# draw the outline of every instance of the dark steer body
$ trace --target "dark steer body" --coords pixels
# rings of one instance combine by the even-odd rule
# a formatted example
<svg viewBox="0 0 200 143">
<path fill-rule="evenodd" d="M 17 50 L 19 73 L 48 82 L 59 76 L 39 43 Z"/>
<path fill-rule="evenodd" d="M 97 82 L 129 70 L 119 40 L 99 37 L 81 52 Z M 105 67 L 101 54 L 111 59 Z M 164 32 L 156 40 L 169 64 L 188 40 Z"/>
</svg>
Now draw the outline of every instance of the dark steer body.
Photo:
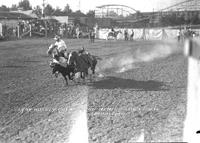
<svg viewBox="0 0 200 143">
<path fill-rule="evenodd" d="M 84 80 L 86 78 L 84 77 L 88 75 L 88 69 L 91 68 L 93 74 L 95 74 L 95 70 L 97 62 L 97 61 L 96 57 L 88 54 L 81 54 L 79 55 L 76 51 L 72 51 L 74 52 L 70 53 L 69 61 L 69 65 L 73 64 L 73 66 L 74 64 L 76 68 L 76 72 L 81 72 L 81 76 Z"/>
<path fill-rule="evenodd" d="M 52 73 L 53 74 L 55 74 L 57 72 L 61 73 L 64 78 L 66 82 L 66 85 L 68 85 L 68 81 L 67 77 L 68 75 L 69 80 L 73 80 L 73 77 L 70 75 L 74 75 L 75 71 L 75 69 L 73 65 L 69 65 L 66 67 L 64 67 L 58 64 L 53 64 L 55 65 L 51 66 L 53 68 Z"/>
</svg>

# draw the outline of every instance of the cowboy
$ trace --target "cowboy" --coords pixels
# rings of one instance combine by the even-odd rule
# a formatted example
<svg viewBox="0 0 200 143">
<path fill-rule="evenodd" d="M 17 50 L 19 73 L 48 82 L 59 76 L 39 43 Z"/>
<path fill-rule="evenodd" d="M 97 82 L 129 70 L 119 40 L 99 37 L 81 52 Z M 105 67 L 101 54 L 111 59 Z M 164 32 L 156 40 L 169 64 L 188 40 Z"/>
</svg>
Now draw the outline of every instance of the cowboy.
<svg viewBox="0 0 200 143">
<path fill-rule="evenodd" d="M 67 47 L 65 43 L 60 37 L 61 36 L 56 35 L 54 38 L 55 42 L 56 41 L 54 45 L 56 46 L 56 48 L 58 51 L 59 56 L 66 57 L 67 49 Z"/>
<path fill-rule="evenodd" d="M 82 46 L 82 47 L 78 52 L 80 57 L 80 55 L 85 55 L 89 58 L 88 63 L 89 61 L 90 66 L 92 66 L 92 62 L 93 58 L 89 52 L 85 50 L 84 46 Z"/>
<path fill-rule="evenodd" d="M 52 56 L 53 60 L 52 59 L 52 63 L 49 64 L 51 65 L 53 63 L 59 64 L 64 67 L 68 66 L 67 65 L 66 62 L 67 64 L 66 54 L 67 56 L 67 47 L 65 43 L 60 37 L 61 36 L 56 35 L 54 38 L 55 42 L 56 40 L 55 44 L 51 44 L 47 52 L 47 54 Z M 55 74 L 56 78 L 58 76 L 58 72 L 56 73 Z"/>
<path fill-rule="evenodd" d="M 82 48 L 79 50 L 78 51 L 79 55 L 83 54 L 87 54 L 88 55 L 89 54 L 85 49 L 83 45 Z"/>
</svg>

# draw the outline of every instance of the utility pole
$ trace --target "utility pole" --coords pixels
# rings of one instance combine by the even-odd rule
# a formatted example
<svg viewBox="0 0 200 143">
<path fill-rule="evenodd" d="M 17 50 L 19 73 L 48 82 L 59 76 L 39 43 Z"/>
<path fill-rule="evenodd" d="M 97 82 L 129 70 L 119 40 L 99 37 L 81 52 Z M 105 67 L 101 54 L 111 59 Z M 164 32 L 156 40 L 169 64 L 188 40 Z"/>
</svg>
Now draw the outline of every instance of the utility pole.
<svg viewBox="0 0 200 143">
<path fill-rule="evenodd" d="M 42 19 L 44 20 L 45 28 L 45 36 L 47 39 L 47 24 L 45 19 L 45 15 L 44 11 L 45 7 L 45 0 L 43 0 L 42 7 Z"/>
<path fill-rule="evenodd" d="M 80 10 L 81 4 L 80 0 L 79 1 L 79 12 Z"/>
<path fill-rule="evenodd" d="M 45 4 L 45 0 L 41 0 L 43 1 L 42 6 L 42 17 L 44 18 L 45 17 L 44 12 Z"/>
</svg>

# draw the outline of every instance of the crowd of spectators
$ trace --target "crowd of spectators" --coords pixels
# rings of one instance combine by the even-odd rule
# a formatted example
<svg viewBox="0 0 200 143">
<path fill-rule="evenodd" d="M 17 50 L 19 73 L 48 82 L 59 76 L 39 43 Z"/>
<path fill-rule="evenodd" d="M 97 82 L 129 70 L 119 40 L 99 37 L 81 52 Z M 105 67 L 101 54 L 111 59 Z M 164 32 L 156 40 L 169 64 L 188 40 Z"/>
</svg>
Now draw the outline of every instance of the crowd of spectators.
<svg viewBox="0 0 200 143">
<path fill-rule="evenodd" d="M 189 38 L 190 39 L 195 37 L 199 37 L 199 32 L 196 31 L 191 29 L 190 27 L 186 27 L 183 29 L 180 28 L 177 34 L 177 38 L 179 42 L 182 41 L 184 41 L 184 39 L 188 39 Z"/>
<path fill-rule="evenodd" d="M 76 25 L 72 24 L 68 24 L 64 23 L 62 24 L 56 21 L 50 20 L 32 20 L 28 21 L 22 20 L 21 22 L 20 20 L 16 26 L 10 26 L 10 25 L 5 23 L 3 24 L 2 25 L 2 35 L 0 38 L 5 40 L 18 39 L 29 37 L 30 37 L 30 31 L 31 33 L 31 37 L 41 37 L 45 36 L 45 32 L 47 32 L 47 36 L 50 37 L 52 37 L 57 34 L 61 36 L 62 37 L 72 38 L 76 38 L 77 34 L 77 29 L 79 29 L 80 33 L 83 32 L 89 32 L 89 28 L 85 26 Z"/>
</svg>

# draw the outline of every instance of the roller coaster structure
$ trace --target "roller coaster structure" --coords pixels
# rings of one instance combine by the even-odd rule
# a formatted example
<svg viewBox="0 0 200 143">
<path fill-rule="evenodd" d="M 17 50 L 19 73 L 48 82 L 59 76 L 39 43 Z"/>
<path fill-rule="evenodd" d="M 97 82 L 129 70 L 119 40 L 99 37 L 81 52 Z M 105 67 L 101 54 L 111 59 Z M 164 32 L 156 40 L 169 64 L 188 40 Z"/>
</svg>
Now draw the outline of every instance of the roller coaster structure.
<svg viewBox="0 0 200 143">
<path fill-rule="evenodd" d="M 112 18 L 117 18 L 117 15 L 118 15 L 119 16 L 125 16 L 133 14 L 139 12 L 139 11 L 129 6 L 116 4 L 109 4 L 105 5 L 97 6 L 95 11 L 95 15 L 96 17 L 100 17 L 103 18 L 101 17 Z M 110 14 L 114 12 L 116 15 L 111 15 L 113 14 Z"/>
<path fill-rule="evenodd" d="M 105 5 L 97 6 L 95 12 L 95 16 L 98 17 L 115 18 L 113 19 L 119 18 L 120 14 L 122 16 L 133 15 L 137 13 L 140 13 L 140 11 L 133 8 L 129 6 L 116 4 L 109 4 Z M 177 11 L 200 11 L 200 0 L 179 0 L 181 1 L 177 2 L 174 4 L 165 8 L 158 10 L 157 12 Z M 111 12 L 115 12 L 117 14 L 115 15 L 111 15 Z"/>
<path fill-rule="evenodd" d="M 168 15 L 174 15 L 183 17 L 185 19 L 192 19 L 192 17 L 198 16 L 200 19 L 200 0 L 178 0 L 180 1 L 173 2 L 173 4 L 172 5 L 157 11 L 149 12 L 141 12 L 129 6 L 124 5 L 112 4 L 104 5 L 96 7 L 95 14 L 96 18 L 110 18 L 115 20 L 115 22 L 121 25 L 129 25 L 133 26 L 137 24 L 146 26 L 150 25 L 154 25 L 158 24 L 157 26 L 158 26 L 160 22 L 162 18 Z M 184 22 L 182 21 L 182 23 L 186 23 Z"/>
<path fill-rule="evenodd" d="M 200 1 L 198 0 L 183 0 L 181 1 L 176 3 L 170 6 L 160 10 L 158 11 L 199 11 L 200 9 Z"/>
</svg>

